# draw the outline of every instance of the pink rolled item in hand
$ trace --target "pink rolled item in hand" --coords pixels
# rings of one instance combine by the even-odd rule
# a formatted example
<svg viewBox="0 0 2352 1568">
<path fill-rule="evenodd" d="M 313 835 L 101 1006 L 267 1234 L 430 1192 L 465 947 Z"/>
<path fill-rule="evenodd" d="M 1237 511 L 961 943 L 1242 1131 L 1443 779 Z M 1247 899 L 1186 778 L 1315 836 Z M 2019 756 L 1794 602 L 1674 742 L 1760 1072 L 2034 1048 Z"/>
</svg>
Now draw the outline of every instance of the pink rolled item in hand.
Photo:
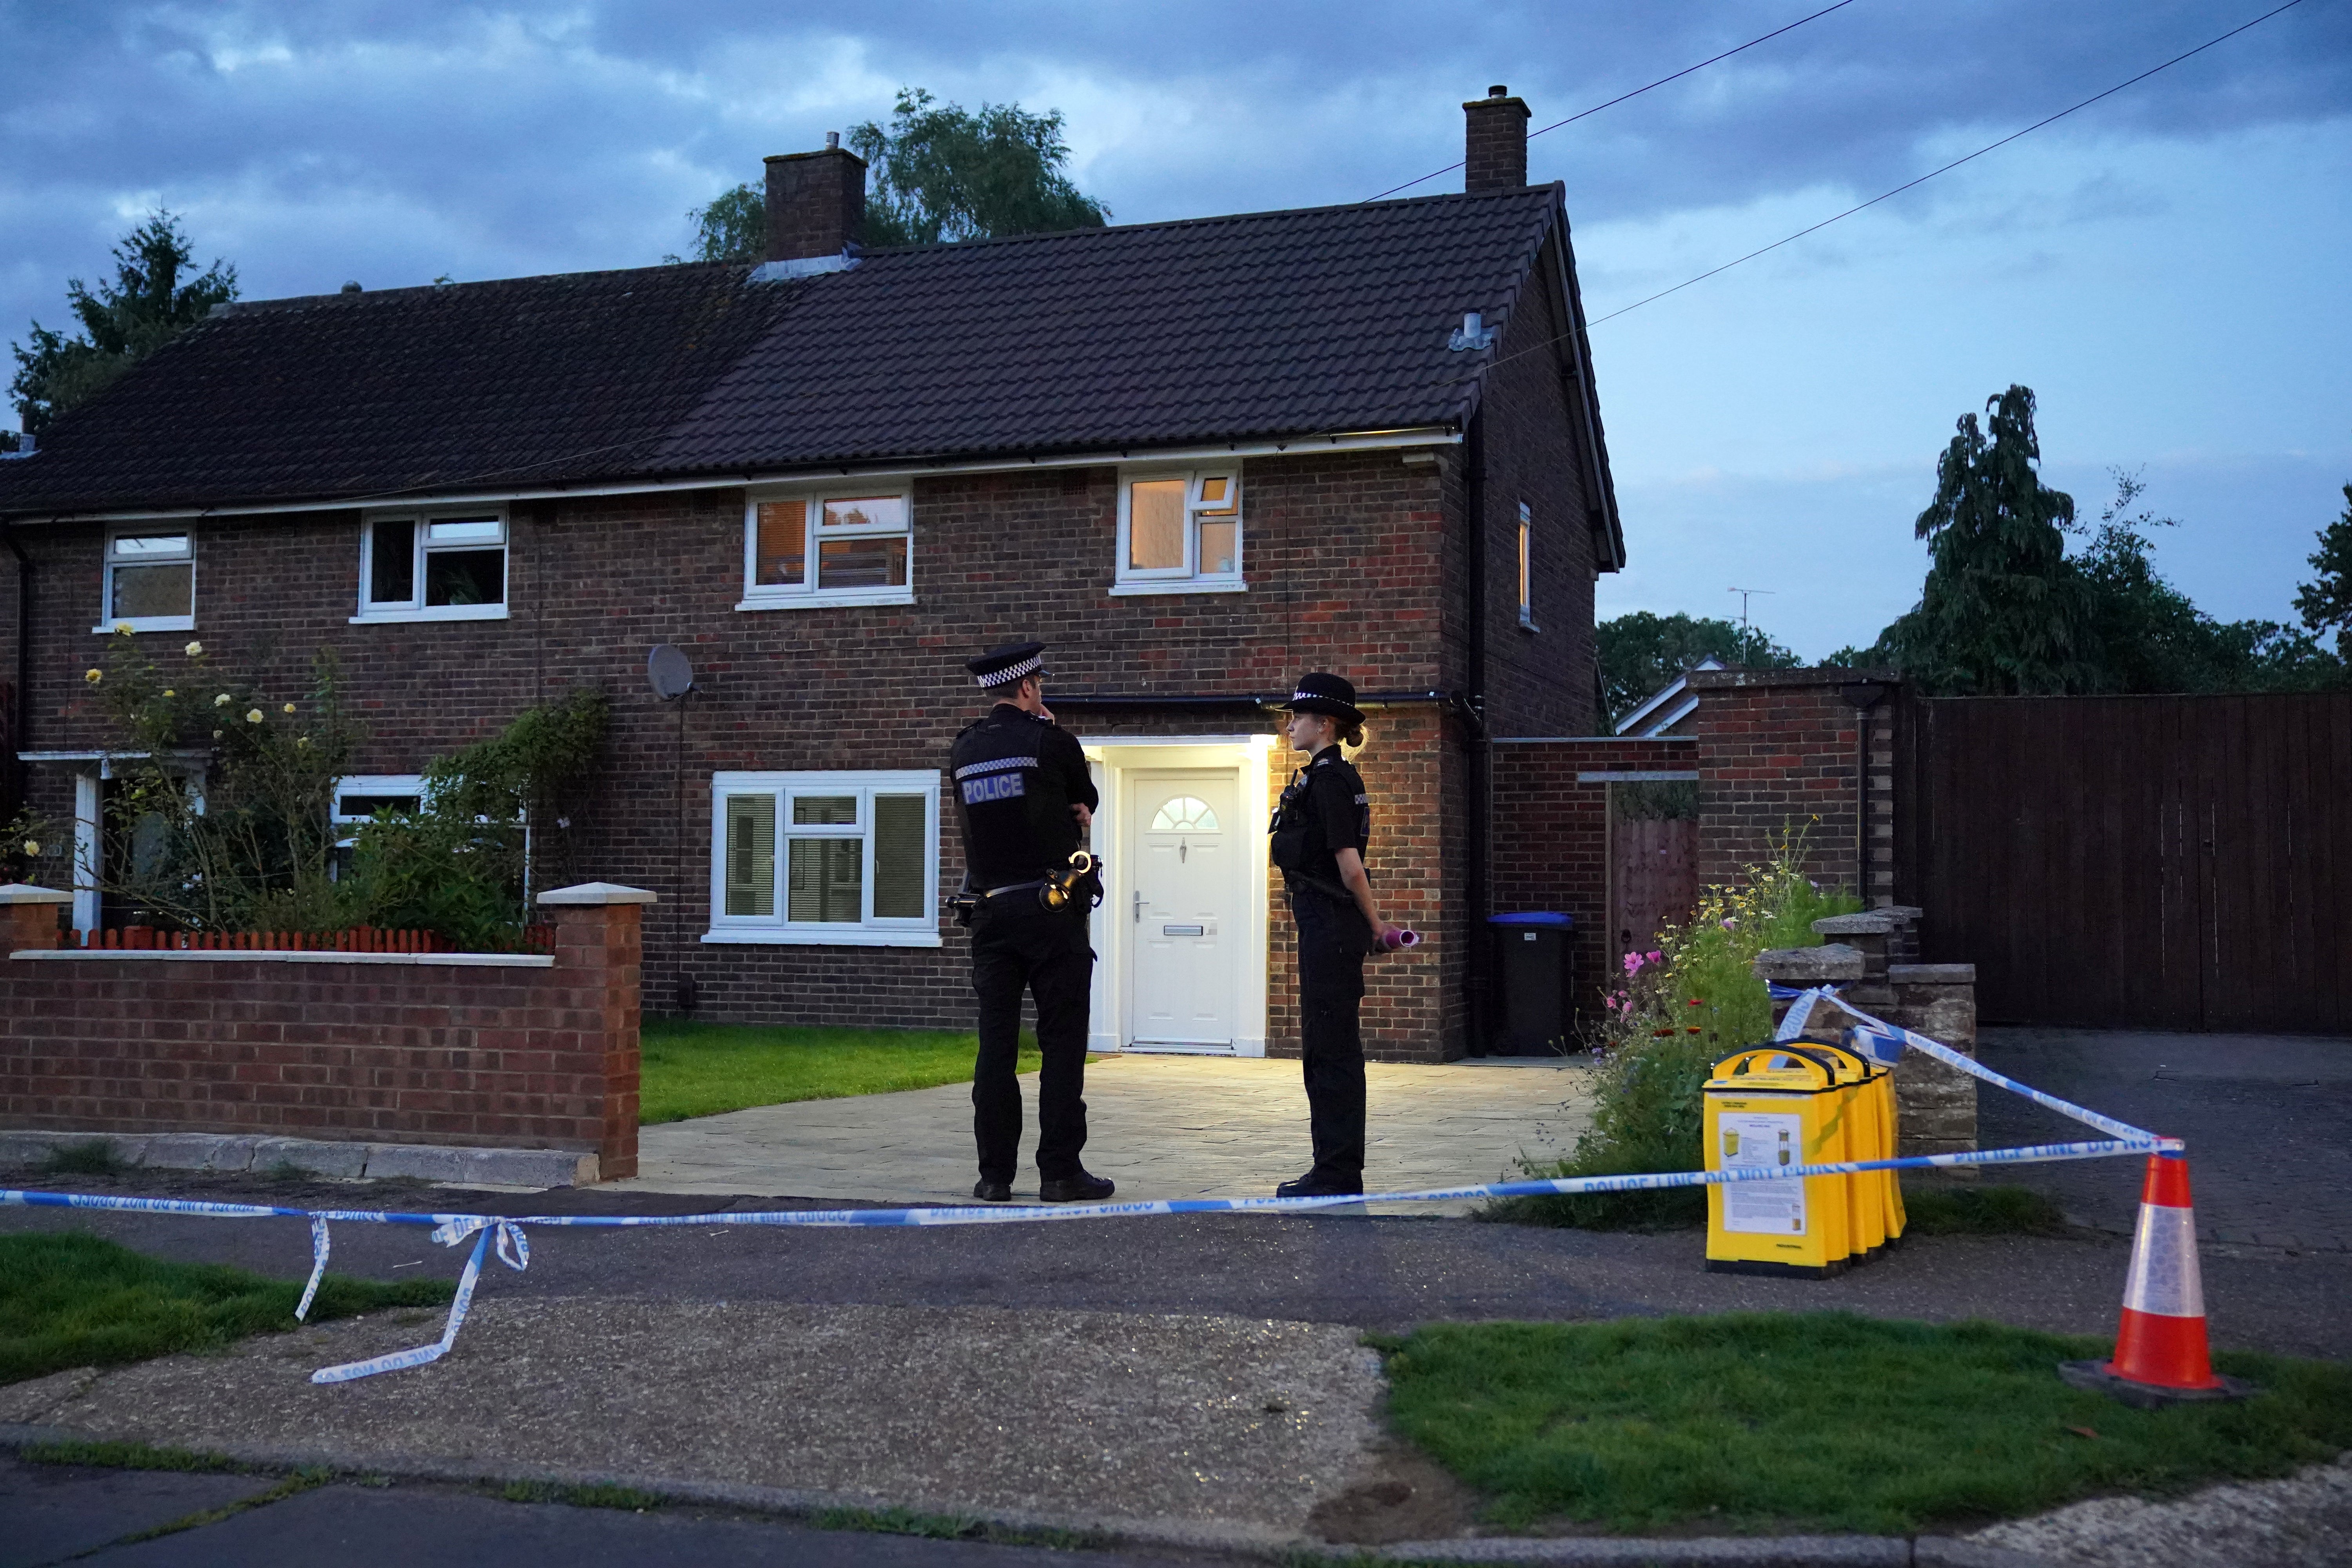
<svg viewBox="0 0 2352 1568">
<path fill-rule="evenodd" d="M 1415 947 L 1422 940 L 1418 932 L 1404 928 L 1391 928 L 1381 939 L 1383 948 L 1390 952 Z"/>
</svg>

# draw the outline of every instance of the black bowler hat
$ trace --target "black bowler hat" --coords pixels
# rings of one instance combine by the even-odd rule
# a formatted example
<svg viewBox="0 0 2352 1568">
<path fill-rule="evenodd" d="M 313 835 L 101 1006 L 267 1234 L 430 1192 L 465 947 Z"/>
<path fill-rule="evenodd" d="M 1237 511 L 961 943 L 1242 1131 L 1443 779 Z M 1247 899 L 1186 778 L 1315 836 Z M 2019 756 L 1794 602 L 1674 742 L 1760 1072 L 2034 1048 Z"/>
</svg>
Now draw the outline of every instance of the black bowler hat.
<svg viewBox="0 0 2352 1568">
<path fill-rule="evenodd" d="M 966 662 L 966 667 L 975 677 L 978 683 L 983 689 L 1011 684 L 1033 676 L 1043 677 L 1045 673 L 1042 655 L 1045 645 L 1039 641 L 1028 641 L 999 647 Z"/>
<path fill-rule="evenodd" d="M 1352 726 L 1362 726 L 1365 715 L 1355 706 L 1356 691 L 1351 683 L 1344 678 L 1328 672 L 1310 672 L 1298 677 L 1291 700 L 1284 706 L 1291 710 L 1331 715 Z"/>
</svg>

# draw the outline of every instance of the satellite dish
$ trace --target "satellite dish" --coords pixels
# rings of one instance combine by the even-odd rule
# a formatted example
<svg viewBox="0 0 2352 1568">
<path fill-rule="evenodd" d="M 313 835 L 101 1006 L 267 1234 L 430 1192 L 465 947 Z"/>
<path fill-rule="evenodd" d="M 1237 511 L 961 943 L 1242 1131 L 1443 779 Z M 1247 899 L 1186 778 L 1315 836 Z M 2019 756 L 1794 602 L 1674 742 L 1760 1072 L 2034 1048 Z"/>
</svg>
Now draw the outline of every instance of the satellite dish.
<svg viewBox="0 0 2352 1568">
<path fill-rule="evenodd" d="M 685 654 L 673 645 L 662 644 L 652 647 L 647 661 L 647 675 L 650 685 L 657 697 L 666 701 L 680 698 L 695 689 L 693 667 Z"/>
</svg>

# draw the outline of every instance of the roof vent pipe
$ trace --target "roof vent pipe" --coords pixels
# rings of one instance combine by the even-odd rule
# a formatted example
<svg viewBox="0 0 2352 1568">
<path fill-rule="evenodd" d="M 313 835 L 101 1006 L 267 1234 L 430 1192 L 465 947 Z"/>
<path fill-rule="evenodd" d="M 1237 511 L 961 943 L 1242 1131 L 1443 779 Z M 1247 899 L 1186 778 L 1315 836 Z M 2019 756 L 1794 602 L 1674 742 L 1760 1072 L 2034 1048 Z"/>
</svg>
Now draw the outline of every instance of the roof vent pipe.
<svg viewBox="0 0 2352 1568">
<path fill-rule="evenodd" d="M 1499 330 L 1484 326 L 1481 311 L 1465 312 L 1461 326 L 1449 337 L 1448 347 L 1454 352 L 1482 350 L 1491 345 Z"/>
<path fill-rule="evenodd" d="M 825 136 L 825 146 L 828 151 L 838 151 L 840 144 L 840 133 L 836 132 L 826 132 Z"/>
</svg>

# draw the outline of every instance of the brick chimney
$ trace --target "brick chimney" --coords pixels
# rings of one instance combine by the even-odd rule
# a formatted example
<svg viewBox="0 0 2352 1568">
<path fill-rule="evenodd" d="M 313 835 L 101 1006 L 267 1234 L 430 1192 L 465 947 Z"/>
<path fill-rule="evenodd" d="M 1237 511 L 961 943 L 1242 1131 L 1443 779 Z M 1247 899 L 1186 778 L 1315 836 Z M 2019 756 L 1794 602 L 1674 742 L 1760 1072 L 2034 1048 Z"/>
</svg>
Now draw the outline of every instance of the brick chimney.
<svg viewBox="0 0 2352 1568">
<path fill-rule="evenodd" d="M 1522 100 L 1509 94 L 1507 85 L 1492 85 L 1486 98 L 1464 103 L 1466 122 L 1465 191 L 1471 193 L 1521 187 L 1527 184 L 1527 126 L 1530 112 Z"/>
<path fill-rule="evenodd" d="M 838 145 L 838 132 L 827 132 L 827 146 L 819 152 L 768 156 L 765 163 L 766 261 L 786 262 L 838 257 L 860 237 L 865 213 L 866 164 Z"/>
</svg>

